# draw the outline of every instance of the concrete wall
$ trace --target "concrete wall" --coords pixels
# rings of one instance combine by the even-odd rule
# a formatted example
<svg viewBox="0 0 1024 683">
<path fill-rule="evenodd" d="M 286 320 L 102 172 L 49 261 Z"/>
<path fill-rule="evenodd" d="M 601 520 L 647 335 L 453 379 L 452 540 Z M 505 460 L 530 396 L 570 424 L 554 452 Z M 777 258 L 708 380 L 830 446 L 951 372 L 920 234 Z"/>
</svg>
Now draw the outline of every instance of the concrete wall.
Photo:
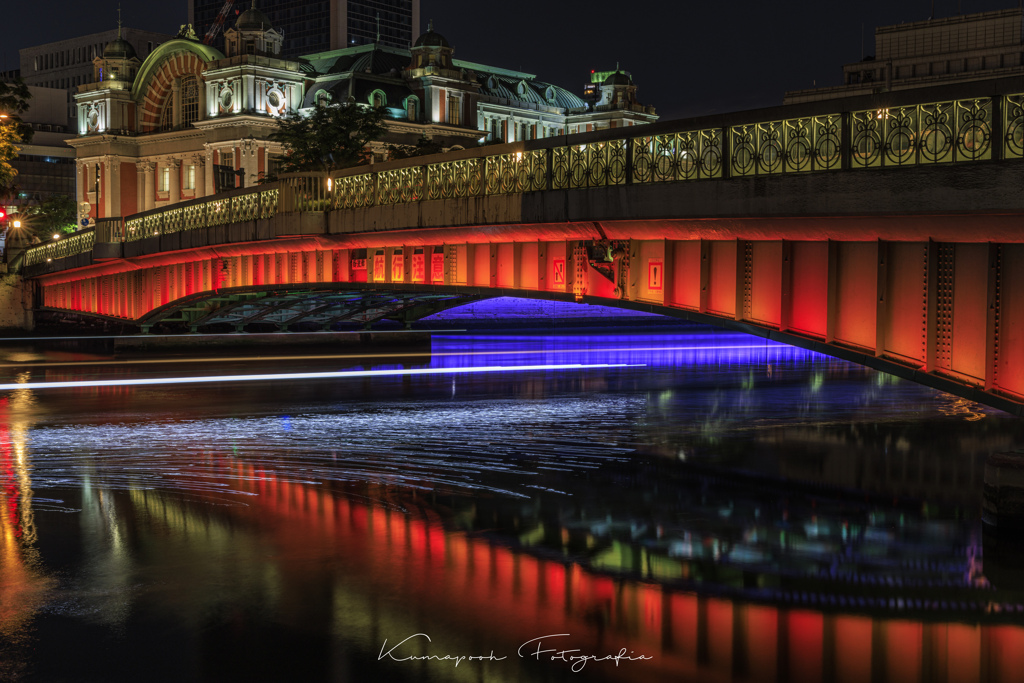
<svg viewBox="0 0 1024 683">
<path fill-rule="evenodd" d="M 15 331 L 29 331 L 34 327 L 33 314 L 31 308 L 30 283 L 26 283 L 20 275 L 4 273 L 0 275 L 0 333 Z"/>
</svg>

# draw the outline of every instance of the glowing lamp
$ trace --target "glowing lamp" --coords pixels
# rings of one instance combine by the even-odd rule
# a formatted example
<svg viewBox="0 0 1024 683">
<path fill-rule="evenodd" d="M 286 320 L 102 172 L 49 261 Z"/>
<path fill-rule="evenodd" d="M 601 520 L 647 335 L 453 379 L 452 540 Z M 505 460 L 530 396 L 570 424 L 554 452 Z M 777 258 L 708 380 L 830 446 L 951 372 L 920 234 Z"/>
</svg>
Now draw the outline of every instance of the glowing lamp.
<svg viewBox="0 0 1024 683">
<path fill-rule="evenodd" d="M 54 240 L 58 240 L 60 237 L 61 236 L 57 233 L 54 233 L 52 237 L 53 237 Z"/>
</svg>

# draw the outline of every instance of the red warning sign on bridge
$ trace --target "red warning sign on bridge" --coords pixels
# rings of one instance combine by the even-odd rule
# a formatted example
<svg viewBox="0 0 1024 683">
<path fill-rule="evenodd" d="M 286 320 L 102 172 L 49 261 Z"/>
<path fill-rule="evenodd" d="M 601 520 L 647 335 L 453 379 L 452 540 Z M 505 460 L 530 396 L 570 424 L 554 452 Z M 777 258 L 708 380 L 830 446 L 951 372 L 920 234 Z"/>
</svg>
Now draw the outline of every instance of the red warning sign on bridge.
<svg viewBox="0 0 1024 683">
<path fill-rule="evenodd" d="M 648 290 L 663 290 L 664 270 L 663 259 L 659 258 L 648 259 Z"/>
<path fill-rule="evenodd" d="M 564 286 L 566 282 L 566 263 L 565 259 L 553 259 L 553 284 L 557 286 Z"/>
</svg>

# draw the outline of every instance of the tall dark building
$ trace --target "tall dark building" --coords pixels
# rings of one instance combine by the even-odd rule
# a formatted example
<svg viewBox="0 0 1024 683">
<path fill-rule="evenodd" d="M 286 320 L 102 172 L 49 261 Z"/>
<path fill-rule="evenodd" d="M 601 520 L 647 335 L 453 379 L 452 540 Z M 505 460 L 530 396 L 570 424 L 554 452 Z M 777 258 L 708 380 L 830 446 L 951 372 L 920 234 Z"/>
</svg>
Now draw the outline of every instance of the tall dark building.
<svg viewBox="0 0 1024 683">
<path fill-rule="evenodd" d="M 255 6 L 264 13 L 278 31 L 283 33 L 284 40 L 283 57 L 290 58 L 358 45 L 376 42 L 382 45 L 408 49 L 420 32 L 419 0 L 257 0 L 189 0 L 189 21 L 202 41 L 223 50 L 223 30 L 232 26 L 240 13 L 251 6 Z"/>
</svg>

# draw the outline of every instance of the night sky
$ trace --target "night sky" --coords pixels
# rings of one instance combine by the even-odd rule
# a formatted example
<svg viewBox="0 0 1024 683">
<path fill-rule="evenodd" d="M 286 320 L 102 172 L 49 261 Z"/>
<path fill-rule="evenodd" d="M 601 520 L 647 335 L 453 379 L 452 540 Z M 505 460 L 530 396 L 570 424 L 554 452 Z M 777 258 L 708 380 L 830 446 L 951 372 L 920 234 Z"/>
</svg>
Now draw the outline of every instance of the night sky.
<svg viewBox="0 0 1024 683">
<path fill-rule="evenodd" d="M 875 26 L 925 20 L 931 15 L 932 0 L 809 1 L 805 0 L 710 2 L 634 0 L 612 4 L 597 1 L 563 0 L 519 0 L 515 3 L 485 3 L 478 0 L 420 0 L 424 29 L 429 18 L 455 49 L 456 58 L 530 72 L 579 94 L 591 70 L 614 69 L 616 62 L 632 73 L 642 102 L 654 105 L 663 119 L 780 104 L 785 90 L 840 84 L 842 64 L 861 60 L 862 54 L 874 54 L 873 37 Z M 18 49 L 116 27 L 118 0 L 49 1 L 9 3 L 4 12 L 8 28 L 5 42 L 0 47 L 0 69 L 18 66 Z M 187 19 L 187 0 L 155 3 L 121 0 L 125 26 L 174 34 Z M 1017 6 L 1016 0 L 934 0 L 936 18 Z"/>
</svg>

